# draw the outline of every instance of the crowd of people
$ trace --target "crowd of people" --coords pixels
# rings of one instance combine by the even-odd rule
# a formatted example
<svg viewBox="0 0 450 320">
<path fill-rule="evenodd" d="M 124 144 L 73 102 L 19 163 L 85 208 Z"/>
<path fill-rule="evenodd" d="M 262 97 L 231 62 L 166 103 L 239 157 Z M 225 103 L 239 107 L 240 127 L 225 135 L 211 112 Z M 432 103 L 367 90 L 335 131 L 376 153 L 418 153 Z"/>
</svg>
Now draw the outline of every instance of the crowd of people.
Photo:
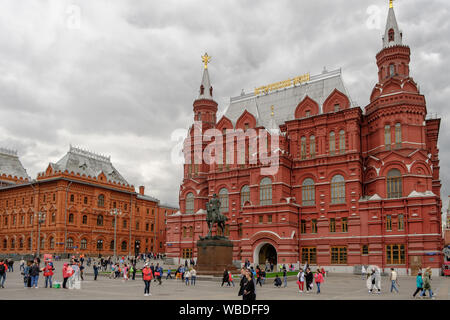
<svg viewBox="0 0 450 320">
<path fill-rule="evenodd" d="M 136 280 L 136 274 L 141 272 L 144 283 L 144 296 L 150 296 L 150 285 L 152 281 L 157 282 L 160 286 L 165 272 L 160 262 L 153 263 L 152 260 L 164 257 L 157 254 L 150 254 L 131 257 L 121 257 L 117 260 L 112 257 L 103 257 L 95 259 L 90 257 L 78 256 L 72 256 L 69 262 L 64 263 L 61 271 L 63 280 L 62 289 L 81 289 L 81 283 L 84 279 L 84 271 L 86 267 L 92 267 L 94 278 L 96 282 L 100 271 L 111 279 Z M 240 275 L 240 288 L 238 294 L 245 300 L 256 300 L 256 285 L 262 287 L 266 282 L 268 273 L 273 273 L 275 265 L 269 262 L 262 266 L 258 265 L 254 268 L 251 263 L 247 260 L 241 270 Z M 53 278 L 56 272 L 54 264 L 51 259 L 44 259 L 43 265 L 37 256 L 32 260 L 27 261 L 23 259 L 19 262 L 20 270 L 25 288 L 38 288 L 39 280 L 41 273 L 45 280 L 45 288 L 52 288 L 54 283 Z M 297 271 L 297 282 L 299 293 L 312 293 L 315 285 L 317 294 L 321 294 L 321 287 L 328 273 L 323 268 L 319 267 L 313 272 L 307 263 Z M 197 278 L 197 272 L 194 259 L 184 261 L 184 265 L 179 265 L 174 271 L 174 278 L 170 267 L 166 270 L 165 279 L 175 279 L 179 280 L 187 286 L 195 286 Z M 381 294 L 381 270 L 375 266 L 370 266 L 366 269 L 363 265 L 361 272 L 362 277 L 366 282 L 370 294 Z M 427 291 L 430 298 L 435 299 L 431 285 L 432 268 L 428 267 L 424 272 L 420 271 L 416 278 L 416 289 L 412 296 L 426 297 Z M 288 272 L 292 272 L 296 269 L 291 265 L 280 264 L 276 267 L 280 273 L 275 272 L 273 283 L 276 288 L 287 287 L 288 283 Z M 14 261 L 10 259 L 0 259 L 0 287 L 4 288 L 7 272 L 14 272 Z M 392 267 L 389 274 L 390 292 L 399 293 L 399 283 L 398 274 Z M 234 279 L 231 270 L 224 269 L 221 286 L 235 287 Z M 143 268 L 138 267 L 139 262 L 143 262 Z"/>
</svg>

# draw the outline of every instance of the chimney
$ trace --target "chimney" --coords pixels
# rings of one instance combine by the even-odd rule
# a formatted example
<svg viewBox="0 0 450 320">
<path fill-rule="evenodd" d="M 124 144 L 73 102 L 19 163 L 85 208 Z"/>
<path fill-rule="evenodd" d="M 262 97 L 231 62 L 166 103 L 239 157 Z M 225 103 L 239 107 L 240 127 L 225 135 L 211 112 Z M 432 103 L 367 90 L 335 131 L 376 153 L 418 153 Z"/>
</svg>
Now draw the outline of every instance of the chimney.
<svg viewBox="0 0 450 320">
<path fill-rule="evenodd" d="M 139 193 L 142 195 L 144 195 L 145 191 L 145 186 L 140 186 L 139 189 Z"/>
</svg>

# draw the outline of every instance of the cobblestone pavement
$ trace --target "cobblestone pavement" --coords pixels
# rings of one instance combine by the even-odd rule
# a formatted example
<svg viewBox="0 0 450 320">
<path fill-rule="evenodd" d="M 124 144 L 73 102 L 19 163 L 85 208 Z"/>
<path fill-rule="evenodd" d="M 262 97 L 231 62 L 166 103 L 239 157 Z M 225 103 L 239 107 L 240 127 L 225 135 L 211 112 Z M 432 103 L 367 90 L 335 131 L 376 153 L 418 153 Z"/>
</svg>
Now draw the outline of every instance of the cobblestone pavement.
<svg viewBox="0 0 450 320">
<path fill-rule="evenodd" d="M 206 281 L 197 281 L 196 286 L 187 286 L 179 280 L 163 280 L 162 286 L 155 282 L 151 283 L 151 296 L 144 298 L 144 285 L 141 278 L 126 281 L 104 277 L 99 277 L 95 282 L 92 275 L 85 275 L 81 290 L 56 289 L 44 288 L 46 279 L 41 275 L 39 279 L 39 288 L 24 288 L 18 265 L 16 263 L 14 272 L 8 272 L 4 288 L 0 290 L 0 300 L 10 299 L 75 300 L 159 300 L 242 300 L 238 297 L 239 283 L 236 279 L 236 287 L 221 287 L 221 279 Z M 332 274 L 325 278 L 325 282 L 321 288 L 322 294 L 316 294 L 316 287 L 313 293 L 299 293 L 295 277 L 289 279 L 287 288 L 274 288 L 272 279 L 268 279 L 263 287 L 257 286 L 257 300 L 338 300 L 342 299 L 359 300 L 376 300 L 413 299 L 412 294 L 415 290 L 415 277 L 399 277 L 400 293 L 389 293 L 390 285 L 387 277 L 383 277 L 381 294 L 369 294 L 365 282 L 359 275 L 341 274 Z M 432 286 L 437 300 L 450 300 L 450 278 L 445 278 L 433 276 Z M 57 262 L 56 266 L 55 281 L 62 281 L 62 262 Z M 92 273 L 92 268 L 88 267 L 88 273 Z"/>
</svg>

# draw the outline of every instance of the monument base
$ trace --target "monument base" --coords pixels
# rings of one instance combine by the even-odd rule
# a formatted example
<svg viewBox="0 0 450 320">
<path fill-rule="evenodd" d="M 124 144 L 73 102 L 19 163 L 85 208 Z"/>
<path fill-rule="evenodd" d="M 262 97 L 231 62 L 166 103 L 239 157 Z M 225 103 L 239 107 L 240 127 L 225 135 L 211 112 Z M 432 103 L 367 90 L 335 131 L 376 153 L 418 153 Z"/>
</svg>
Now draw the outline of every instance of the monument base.
<svg viewBox="0 0 450 320">
<path fill-rule="evenodd" d="M 233 265 L 232 257 L 233 258 L 233 242 L 223 237 L 215 237 L 213 238 L 203 238 L 197 241 L 197 262 L 196 266 L 198 275 L 205 275 L 222 276 L 225 269 L 230 270 L 234 275 L 240 271 Z"/>
</svg>

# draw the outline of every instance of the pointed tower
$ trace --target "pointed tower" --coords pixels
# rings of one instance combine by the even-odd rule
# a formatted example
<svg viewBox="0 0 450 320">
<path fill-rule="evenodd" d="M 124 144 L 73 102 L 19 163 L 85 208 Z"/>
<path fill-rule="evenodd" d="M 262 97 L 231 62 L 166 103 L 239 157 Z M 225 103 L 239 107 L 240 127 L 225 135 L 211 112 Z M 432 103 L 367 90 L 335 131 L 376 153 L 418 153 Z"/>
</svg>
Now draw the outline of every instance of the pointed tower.
<svg viewBox="0 0 450 320">
<path fill-rule="evenodd" d="M 203 131 L 214 127 L 216 123 L 216 116 L 218 108 L 218 104 L 213 100 L 213 88 L 211 84 L 208 69 L 208 65 L 212 58 L 206 53 L 202 58 L 204 65 L 204 70 L 198 98 L 194 102 L 193 106 L 194 116 L 194 120 L 197 122 L 201 122 Z"/>
</svg>

